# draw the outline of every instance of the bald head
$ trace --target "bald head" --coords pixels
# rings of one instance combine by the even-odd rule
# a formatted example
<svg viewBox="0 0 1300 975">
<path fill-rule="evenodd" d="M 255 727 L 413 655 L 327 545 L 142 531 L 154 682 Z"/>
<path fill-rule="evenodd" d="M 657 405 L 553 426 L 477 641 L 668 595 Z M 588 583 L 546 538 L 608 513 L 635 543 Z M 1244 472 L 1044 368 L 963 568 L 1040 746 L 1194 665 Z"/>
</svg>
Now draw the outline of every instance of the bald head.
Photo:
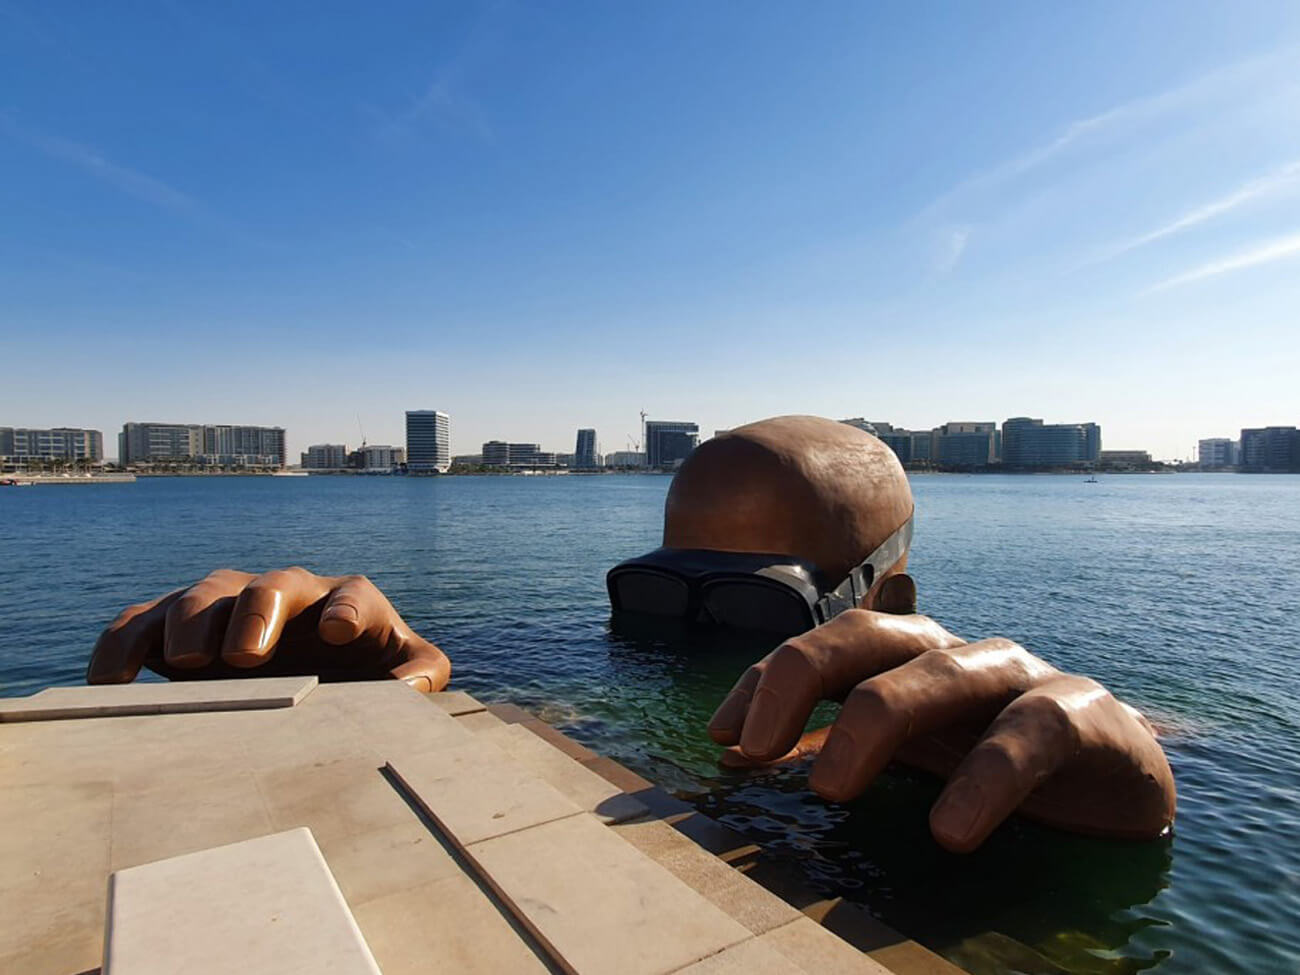
<svg viewBox="0 0 1300 975">
<path fill-rule="evenodd" d="M 665 509 L 664 545 L 669 547 L 789 555 L 814 562 L 834 585 L 911 516 L 914 507 L 908 481 L 893 451 L 874 436 L 843 423 L 812 416 L 784 416 L 755 422 L 706 441 L 684 462 L 669 491 Z"/>
</svg>

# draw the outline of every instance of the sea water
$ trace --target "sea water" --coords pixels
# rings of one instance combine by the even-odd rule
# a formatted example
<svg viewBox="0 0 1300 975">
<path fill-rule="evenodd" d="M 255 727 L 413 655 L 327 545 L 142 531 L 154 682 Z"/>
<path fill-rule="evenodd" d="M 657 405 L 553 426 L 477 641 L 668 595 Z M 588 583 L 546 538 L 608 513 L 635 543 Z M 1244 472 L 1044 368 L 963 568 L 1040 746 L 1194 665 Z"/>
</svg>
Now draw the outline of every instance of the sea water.
<svg viewBox="0 0 1300 975">
<path fill-rule="evenodd" d="M 412 626 L 444 648 L 454 661 L 453 685 L 487 700 L 511 700 L 686 798 L 798 866 L 817 889 L 859 902 L 889 924 L 975 971 L 1297 971 L 1300 961 L 1300 477 L 1134 474 L 1102 477 L 1093 485 L 1076 476 L 915 476 L 917 519 L 911 570 L 918 581 L 921 608 L 966 638 L 1012 637 L 1060 668 L 1092 676 L 1147 713 L 1161 729 L 1179 792 L 1178 820 L 1170 840 L 1137 844 L 1086 839 L 1012 820 L 970 857 L 944 854 L 927 835 L 926 814 L 939 786 L 924 776 L 891 770 L 853 804 L 826 804 L 804 788 L 806 769 L 723 774 L 703 727 L 734 679 L 769 642 L 612 624 L 602 579 L 608 566 L 658 545 L 667 476 L 467 477 L 156 478 L 134 484 L 0 489 L 0 694 L 21 695 L 52 684 L 78 684 L 98 630 L 126 604 L 157 595 L 223 566 L 255 570 L 298 564 L 326 574 L 365 573 L 381 587 Z"/>
</svg>

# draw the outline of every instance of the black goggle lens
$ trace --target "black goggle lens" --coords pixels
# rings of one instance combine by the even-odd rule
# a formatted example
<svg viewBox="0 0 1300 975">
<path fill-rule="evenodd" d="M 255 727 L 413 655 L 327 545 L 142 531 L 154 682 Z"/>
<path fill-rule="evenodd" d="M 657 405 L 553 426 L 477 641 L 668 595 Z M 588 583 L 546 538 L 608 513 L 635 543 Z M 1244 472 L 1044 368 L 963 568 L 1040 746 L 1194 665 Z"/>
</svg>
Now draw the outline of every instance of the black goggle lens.
<svg viewBox="0 0 1300 975">
<path fill-rule="evenodd" d="M 641 570 L 622 572 L 610 580 L 617 595 L 617 606 L 625 611 L 665 616 L 685 617 L 690 609 L 690 588 L 685 580 L 668 574 Z"/>
<path fill-rule="evenodd" d="M 704 608 L 711 619 L 721 625 L 735 628 L 760 630 L 790 636 L 805 632 L 816 625 L 812 607 L 797 593 L 785 587 L 741 579 L 712 582 L 705 587 L 702 597 Z"/>
</svg>

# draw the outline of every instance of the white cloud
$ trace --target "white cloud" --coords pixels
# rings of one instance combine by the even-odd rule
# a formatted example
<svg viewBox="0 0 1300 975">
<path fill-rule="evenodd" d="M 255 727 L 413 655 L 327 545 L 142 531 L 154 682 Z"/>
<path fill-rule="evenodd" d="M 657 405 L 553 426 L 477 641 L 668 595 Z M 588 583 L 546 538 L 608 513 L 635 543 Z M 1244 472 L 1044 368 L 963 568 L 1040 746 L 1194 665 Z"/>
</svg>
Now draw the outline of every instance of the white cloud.
<svg viewBox="0 0 1300 975">
<path fill-rule="evenodd" d="M 1188 211 L 1174 220 L 1152 231 L 1114 246 L 1089 263 L 1096 263 L 1108 260 L 1228 213 L 1244 205 L 1300 186 L 1300 160 L 1296 160 L 1268 174 L 1246 182 L 1230 193 Z"/>
<path fill-rule="evenodd" d="M 1275 239 L 1228 257 L 1202 265 L 1184 273 L 1174 276 L 1147 289 L 1143 294 L 1150 294 L 1223 274 L 1251 268 L 1300 255 L 1300 233 L 1286 237 Z"/>
<path fill-rule="evenodd" d="M 200 208 L 195 199 L 162 181 L 141 172 L 116 164 L 91 148 L 75 142 L 26 130 L 0 114 L 0 131 L 52 158 L 73 164 L 125 193 L 165 209 L 194 215 Z"/>
<path fill-rule="evenodd" d="M 963 225 L 948 228 L 942 236 L 940 242 L 940 251 L 937 264 L 940 273 L 947 274 L 955 269 L 966 249 L 970 237 L 971 227 Z"/>
<path fill-rule="evenodd" d="M 1069 148 L 1127 124 L 1150 120 L 1186 109 L 1197 103 L 1220 95 L 1239 85 L 1257 81 L 1259 76 L 1276 67 L 1294 75 L 1297 51 L 1292 47 L 1217 69 L 1194 80 L 1158 93 L 1133 99 L 1091 116 L 1071 121 L 1057 135 L 1040 145 L 963 180 L 926 206 L 918 216 L 931 216 L 973 192 L 989 189 L 1027 174 L 1061 155 Z"/>
</svg>

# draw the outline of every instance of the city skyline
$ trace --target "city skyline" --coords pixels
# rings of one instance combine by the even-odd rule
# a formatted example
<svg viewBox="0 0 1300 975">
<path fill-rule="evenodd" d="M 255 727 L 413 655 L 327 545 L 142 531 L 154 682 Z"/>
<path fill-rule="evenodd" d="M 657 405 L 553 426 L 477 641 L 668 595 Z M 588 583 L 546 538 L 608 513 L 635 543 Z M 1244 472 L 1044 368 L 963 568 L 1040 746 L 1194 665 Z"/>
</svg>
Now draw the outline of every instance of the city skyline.
<svg viewBox="0 0 1300 975">
<path fill-rule="evenodd" d="M 996 17 L 971 4 L 934 10 L 830 3 L 811 16 L 782 4 L 609 8 L 570 18 L 530 7 L 396 5 L 377 17 L 318 13 L 309 27 L 277 7 L 55 10 L 20 0 L 0 8 L 0 76 L 10 97 L 0 109 L 0 311 L 11 368 L 0 392 L 0 412 L 17 424 L 114 430 L 124 417 L 207 416 L 250 425 L 272 416 L 290 431 L 289 454 L 341 438 L 398 444 L 409 403 L 435 401 L 457 418 L 451 453 L 500 437 L 566 450 L 576 427 L 600 429 L 603 451 L 625 450 L 638 414 L 694 417 L 706 431 L 784 413 L 907 417 L 920 428 L 968 417 L 1092 417 L 1112 446 L 1189 460 L 1198 440 L 1300 417 L 1293 318 L 1300 293 L 1300 6 L 1279 4 L 1008 4 Z"/>
<path fill-rule="evenodd" d="M 1240 440 L 1253 430 L 1294 428 L 1295 424 L 1275 421 L 1234 429 L 1226 436 L 1199 437 L 1186 456 L 1163 458 L 1148 447 L 1136 445 L 1102 447 L 1100 425 L 1093 421 L 1073 422 L 1050 419 L 1046 421 L 1018 415 L 999 420 L 950 420 L 931 426 L 902 426 L 890 421 L 868 420 L 861 416 L 839 420 L 877 435 L 904 459 L 946 460 L 926 453 L 914 454 L 913 448 L 900 449 L 896 437 L 953 438 L 969 439 L 973 434 L 989 434 L 988 445 L 975 448 L 977 456 L 982 451 L 990 457 L 1002 455 L 1002 435 L 1006 422 L 1025 422 L 1053 429 L 1074 428 L 1092 428 L 1087 454 L 1094 459 L 1101 452 L 1125 454 L 1144 452 L 1157 461 L 1185 463 L 1200 460 L 1207 444 L 1228 443 L 1240 451 Z M 277 454 L 286 460 L 306 453 L 313 448 L 338 446 L 352 452 L 347 437 L 322 438 L 302 445 L 282 425 L 246 424 L 196 424 L 190 422 L 126 420 L 110 443 L 117 443 L 116 455 L 103 447 L 103 430 L 96 428 L 79 428 L 66 424 L 24 424 L 0 425 L 0 430 L 29 430 L 33 433 L 87 433 L 101 438 L 95 443 L 101 459 L 122 464 L 122 451 L 132 428 L 157 428 L 165 430 L 164 438 L 198 438 L 197 445 L 224 430 L 227 438 L 244 430 L 275 435 Z M 459 439 L 447 432 L 456 428 L 447 412 L 430 409 L 405 409 L 402 434 L 394 438 L 364 437 L 364 425 L 354 450 L 367 446 L 406 450 L 412 431 L 412 417 L 430 423 L 428 433 L 421 429 L 416 437 L 437 439 L 437 467 L 444 471 L 454 456 L 472 456 L 476 451 L 458 450 Z M 588 437 L 593 442 L 595 455 L 632 451 L 635 445 L 642 454 L 646 453 L 645 431 L 627 434 L 627 445 L 607 447 L 596 428 L 577 428 L 578 446 Z M 552 456 L 572 453 L 564 450 L 550 450 L 544 441 L 507 441 L 498 436 L 480 442 L 478 454 L 490 443 L 504 447 L 528 447 Z M 692 430 L 693 441 L 699 443 L 698 431 L 702 425 L 694 421 L 664 420 L 642 414 L 641 424 L 674 430 L 679 428 Z M 195 454 L 222 454 L 214 444 L 193 447 Z M 715 435 L 727 432 L 727 426 L 717 426 Z M 429 461 L 420 460 L 415 467 L 430 467 Z M 1219 460 L 1217 465 L 1230 465 L 1228 460 Z"/>
</svg>

